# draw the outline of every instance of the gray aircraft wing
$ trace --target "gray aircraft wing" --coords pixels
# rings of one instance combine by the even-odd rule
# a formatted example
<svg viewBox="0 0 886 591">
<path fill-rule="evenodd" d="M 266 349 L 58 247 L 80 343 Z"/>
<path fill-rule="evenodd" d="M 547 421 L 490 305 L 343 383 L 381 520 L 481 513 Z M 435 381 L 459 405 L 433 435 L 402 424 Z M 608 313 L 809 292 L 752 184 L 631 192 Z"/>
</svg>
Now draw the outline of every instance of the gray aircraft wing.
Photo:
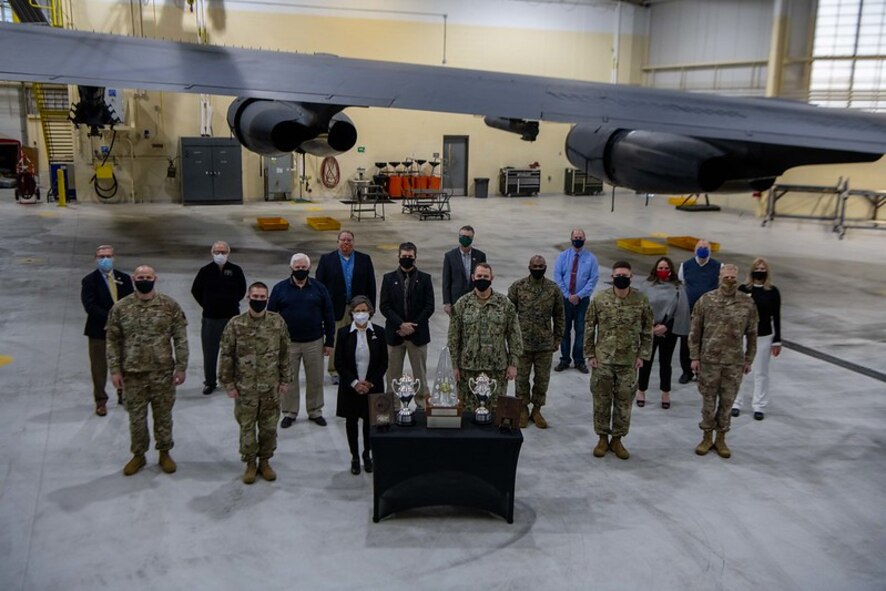
<svg viewBox="0 0 886 591">
<path fill-rule="evenodd" d="M 18 24 L 0 24 L 0 80 L 105 86 L 273 99 L 335 105 L 398 108 L 569 123 L 591 123 L 609 127 L 661 132 L 700 137 L 881 154 L 886 153 L 886 116 L 822 108 L 782 100 L 733 98 L 620 85 L 442 67 L 206 45 L 84 32 Z"/>
</svg>

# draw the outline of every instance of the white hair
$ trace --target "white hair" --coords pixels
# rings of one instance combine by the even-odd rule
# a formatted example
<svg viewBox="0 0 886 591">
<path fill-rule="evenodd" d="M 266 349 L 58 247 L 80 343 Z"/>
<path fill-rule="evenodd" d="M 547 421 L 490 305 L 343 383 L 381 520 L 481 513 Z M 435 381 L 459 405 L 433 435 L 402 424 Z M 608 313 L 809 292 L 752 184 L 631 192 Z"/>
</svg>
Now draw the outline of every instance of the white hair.
<svg viewBox="0 0 886 591">
<path fill-rule="evenodd" d="M 297 262 L 301 261 L 305 261 L 310 268 L 311 264 L 311 261 L 307 254 L 301 253 L 297 253 L 292 255 L 290 262 L 290 267 L 293 267 Z"/>
<path fill-rule="evenodd" d="M 229 254 L 231 250 L 229 245 L 227 242 L 219 240 L 214 242 L 211 247 L 211 251 L 215 250 L 216 246 L 220 245 L 224 246 L 226 250 Z"/>
</svg>

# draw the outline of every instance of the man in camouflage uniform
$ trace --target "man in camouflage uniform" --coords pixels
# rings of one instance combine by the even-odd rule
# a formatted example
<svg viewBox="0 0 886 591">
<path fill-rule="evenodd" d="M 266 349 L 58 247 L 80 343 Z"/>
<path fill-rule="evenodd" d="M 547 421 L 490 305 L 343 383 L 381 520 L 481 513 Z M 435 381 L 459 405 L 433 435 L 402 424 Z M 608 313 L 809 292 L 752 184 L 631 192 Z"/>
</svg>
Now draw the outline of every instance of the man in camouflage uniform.
<svg viewBox="0 0 886 591">
<path fill-rule="evenodd" d="M 139 471 L 146 463 L 145 454 L 149 447 L 150 440 L 147 423 L 148 404 L 152 409 L 155 445 L 159 453 L 159 464 L 165 473 L 175 473 L 176 465 L 168 451 L 173 447 L 172 430 L 172 410 L 175 400 L 175 387 L 185 382 L 189 354 L 186 329 L 187 321 L 179 304 L 170 297 L 155 290 L 156 273 L 152 267 L 144 265 L 137 267 L 132 277 L 136 292 L 121 299 L 110 310 L 107 326 L 107 362 L 114 386 L 124 391 L 124 402 L 130 418 L 131 449 L 133 457 L 124 468 L 124 475 L 129 476 Z"/>
<path fill-rule="evenodd" d="M 520 428 L 526 428 L 530 419 L 540 428 L 547 428 L 547 423 L 540 411 L 546 400 L 552 364 L 552 353 L 557 350 L 565 328 L 565 317 L 563 297 L 556 283 L 544 277 L 546 269 L 546 261 L 541 255 L 535 255 L 530 259 L 529 266 L 530 275 L 513 283 L 508 292 L 508 297 L 516 308 L 523 342 L 523 352 L 518 361 L 516 383 L 516 393 L 523 403 L 520 418 Z M 534 366 L 534 383 L 530 387 L 530 376 Z M 530 401 L 533 405 L 531 416 L 528 407 Z"/>
<path fill-rule="evenodd" d="M 653 312 L 646 296 L 630 286 L 632 274 L 630 264 L 620 260 L 613 265 L 612 274 L 613 288 L 599 292 L 591 301 L 586 318 L 584 350 L 593 371 L 591 379 L 594 413 L 594 428 L 600 439 L 592 452 L 595 457 L 603 457 L 610 448 L 618 458 L 625 460 L 631 456 L 620 440 L 629 432 L 632 403 L 636 387 L 637 371 L 651 356 L 652 342 Z"/>
<path fill-rule="evenodd" d="M 222 337 L 219 378 L 229 397 L 235 400 L 234 414 L 240 426 L 240 455 L 246 466 L 242 481 L 247 484 L 254 483 L 258 471 L 268 481 L 276 480 L 276 475 L 269 462 L 277 446 L 277 423 L 280 413 L 280 396 L 285 393 L 292 378 L 292 368 L 288 362 L 289 338 L 286 323 L 279 314 L 267 311 L 268 287 L 265 283 L 255 282 L 248 289 L 249 310 L 231 319 L 224 330 Z M 256 456 L 260 463 L 256 467 Z"/>
<path fill-rule="evenodd" d="M 731 408 L 739 389 L 743 375 L 749 372 L 755 356 L 758 325 L 758 313 L 752 298 L 747 294 L 737 291 L 738 267 L 731 264 L 724 264 L 720 269 L 719 288 L 702 295 L 693 308 L 689 341 L 691 368 L 697 375 L 699 391 L 703 398 L 702 419 L 698 426 L 704 431 L 703 439 L 695 450 L 698 455 L 705 455 L 713 445 L 721 457 L 728 458 L 732 455 L 726 443 L 726 434 L 731 424 Z M 712 430 L 717 430 L 716 441 L 712 442 Z M 743 336 L 746 340 L 744 353 L 742 349 Z"/>
<path fill-rule="evenodd" d="M 498 396 L 507 390 L 507 381 L 516 378 L 518 358 L 523 354 L 522 338 L 514 306 L 507 297 L 492 290 L 493 270 L 487 263 L 477 263 L 472 278 L 474 289 L 459 299 L 452 309 L 448 334 L 448 341 L 455 379 L 458 384 L 458 395 L 467 410 L 473 410 L 475 401 L 469 387 L 469 379 L 476 379 L 482 372 L 497 382 L 487 407 L 494 410 Z"/>
</svg>

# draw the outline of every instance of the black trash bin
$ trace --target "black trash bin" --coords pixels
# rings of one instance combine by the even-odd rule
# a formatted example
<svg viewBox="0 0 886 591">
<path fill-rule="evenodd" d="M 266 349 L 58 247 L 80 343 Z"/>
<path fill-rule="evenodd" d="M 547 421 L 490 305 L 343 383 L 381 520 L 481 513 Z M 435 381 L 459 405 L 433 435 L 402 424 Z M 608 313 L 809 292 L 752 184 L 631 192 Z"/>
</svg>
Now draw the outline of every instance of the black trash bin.
<svg viewBox="0 0 886 591">
<path fill-rule="evenodd" d="M 487 198 L 488 194 L 489 178 L 474 178 L 475 188 L 475 198 Z"/>
</svg>

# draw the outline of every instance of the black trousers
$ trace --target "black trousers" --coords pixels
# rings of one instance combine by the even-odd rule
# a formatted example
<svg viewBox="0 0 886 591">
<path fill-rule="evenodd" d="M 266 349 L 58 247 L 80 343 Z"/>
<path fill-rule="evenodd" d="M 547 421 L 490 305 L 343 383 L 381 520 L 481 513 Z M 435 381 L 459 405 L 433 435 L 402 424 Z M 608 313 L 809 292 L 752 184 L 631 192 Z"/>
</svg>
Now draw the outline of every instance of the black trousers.
<svg viewBox="0 0 886 591">
<path fill-rule="evenodd" d="M 359 458 L 358 435 L 358 418 L 346 418 L 346 432 L 348 443 L 352 458 Z M 369 421 L 363 418 L 363 436 L 364 454 L 368 455 L 370 451 L 369 435 L 370 429 Z"/>
<path fill-rule="evenodd" d="M 652 353 L 649 361 L 645 361 L 639 372 L 639 377 L 638 390 L 645 392 L 648 388 L 650 378 L 655 359 L 656 350 L 659 350 L 659 366 L 660 388 L 662 392 L 671 392 L 672 362 L 673 353 L 677 342 L 678 336 L 668 332 L 665 336 L 657 336 L 653 337 Z"/>
<path fill-rule="evenodd" d="M 207 318 L 203 317 L 201 327 L 201 341 L 203 354 L 204 368 L 204 385 L 215 387 L 217 384 L 217 364 L 222 334 L 229 320 L 228 318 L 220 319 Z"/>
</svg>

